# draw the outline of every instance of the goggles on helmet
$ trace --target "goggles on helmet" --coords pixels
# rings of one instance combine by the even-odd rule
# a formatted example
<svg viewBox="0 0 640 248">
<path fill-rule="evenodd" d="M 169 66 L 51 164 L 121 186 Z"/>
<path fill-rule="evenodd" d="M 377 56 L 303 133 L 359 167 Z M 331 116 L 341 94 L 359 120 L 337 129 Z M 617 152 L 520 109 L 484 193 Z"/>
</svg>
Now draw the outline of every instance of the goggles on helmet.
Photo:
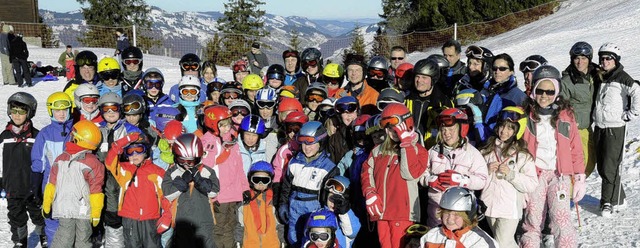
<svg viewBox="0 0 640 248">
<path fill-rule="evenodd" d="M 269 80 L 273 79 L 282 80 L 280 81 L 284 80 L 285 76 L 283 74 L 277 73 L 271 73 L 267 75 L 267 79 Z"/>
<path fill-rule="evenodd" d="M 522 62 L 521 61 L 519 68 L 521 72 L 528 72 L 533 71 L 542 65 L 539 62 L 535 60 L 526 60 Z"/>
<path fill-rule="evenodd" d="M 11 114 L 25 115 L 29 112 L 25 109 L 19 108 L 11 108 L 10 111 Z"/>
<path fill-rule="evenodd" d="M 190 95 L 195 96 L 199 94 L 199 90 L 196 88 L 182 88 L 180 91 L 181 95 Z"/>
<path fill-rule="evenodd" d="M 91 95 L 92 96 L 86 96 L 81 98 L 82 103 L 87 104 L 97 104 L 97 103 L 100 97 Z"/>
<path fill-rule="evenodd" d="M 120 71 L 118 70 L 107 70 L 109 71 L 104 71 L 99 73 L 99 77 L 104 80 L 109 80 L 118 79 L 120 75 Z"/>
<path fill-rule="evenodd" d="M 436 123 L 438 127 L 443 127 L 441 126 L 448 127 L 449 127 L 454 125 L 460 121 L 456 118 L 456 117 L 448 115 L 443 115 L 445 116 L 438 116 L 436 119 Z"/>
<path fill-rule="evenodd" d="M 161 79 L 145 79 L 145 85 L 146 89 L 151 89 L 155 88 L 161 90 L 164 84 L 164 81 Z"/>
<path fill-rule="evenodd" d="M 477 46 L 471 46 L 469 47 L 468 47 L 465 53 L 467 57 L 477 59 L 482 59 L 486 57 L 492 57 L 492 55 L 491 54 L 484 51 L 481 47 Z"/>
<path fill-rule="evenodd" d="M 223 83 L 215 81 L 208 84 L 208 89 L 211 89 L 213 91 L 220 91 L 222 89 L 223 85 Z"/>
<path fill-rule="evenodd" d="M 268 101 L 258 100 L 257 102 L 256 100 L 256 105 L 261 109 L 265 108 L 269 108 L 270 109 L 275 107 L 276 103 L 275 101 Z"/>
<path fill-rule="evenodd" d="M 331 178 L 327 180 L 327 181 L 324 188 L 328 190 L 332 193 L 337 194 L 343 194 L 346 192 L 346 188 L 344 184 L 343 184 L 339 181 L 332 178 Z"/>
<path fill-rule="evenodd" d="M 327 136 L 327 134 L 325 133 L 317 137 L 311 136 L 303 136 L 299 135 L 297 138 L 298 143 L 309 145 L 315 144 Z"/>
<path fill-rule="evenodd" d="M 285 123 L 285 127 L 286 131 L 287 134 L 292 132 L 294 133 L 298 133 L 301 128 L 302 124 L 300 123 Z"/>
<path fill-rule="evenodd" d="M 507 121 L 516 123 L 521 119 L 524 117 L 523 114 L 512 111 L 502 111 L 500 114 L 499 122 L 500 121 Z"/>
<path fill-rule="evenodd" d="M 592 55 L 593 54 L 593 50 L 590 47 L 586 46 L 576 46 L 571 49 L 570 54 L 573 56 L 583 56 L 588 57 Z"/>
<path fill-rule="evenodd" d="M 288 51 L 283 54 L 283 58 L 293 57 L 297 57 L 298 55 L 298 53 L 294 51 Z"/>
<path fill-rule="evenodd" d="M 233 107 L 231 110 L 232 116 L 235 117 L 239 115 L 247 116 L 249 114 L 249 110 L 245 107 Z"/>
<path fill-rule="evenodd" d="M 97 62 L 89 58 L 84 57 L 82 58 L 76 58 L 76 61 L 75 61 L 78 66 L 81 67 L 86 65 L 87 66 L 95 66 L 96 63 Z"/>
<path fill-rule="evenodd" d="M 136 58 L 132 58 L 130 59 L 125 59 L 124 62 L 126 65 L 137 65 L 139 64 L 141 60 Z"/>
<path fill-rule="evenodd" d="M 254 175 L 255 176 L 251 176 L 251 182 L 255 185 L 260 184 L 267 185 L 271 182 L 271 178 L 269 177 L 258 176 Z"/>
<path fill-rule="evenodd" d="M 379 69 L 375 69 L 371 68 L 373 69 L 369 69 L 368 73 L 369 77 L 374 77 L 383 78 L 385 74 L 384 71 L 383 71 Z"/>
<path fill-rule="evenodd" d="M 380 122 L 380 126 L 384 128 L 388 127 L 389 126 L 395 126 L 399 124 L 408 118 L 411 117 L 411 113 L 409 111 L 408 113 L 401 115 L 403 116 L 395 115 L 390 116 L 382 118 L 381 118 Z"/>
<path fill-rule="evenodd" d="M 429 228 L 426 226 L 419 224 L 412 224 L 406 231 L 406 233 L 410 235 L 416 234 L 421 236 L 425 234 L 429 231 Z"/>
<path fill-rule="evenodd" d="M 344 103 L 338 104 L 335 106 L 336 112 L 341 114 L 344 113 L 351 113 L 355 112 L 358 108 L 358 107 L 357 103 L 353 103 L 353 102 L 351 103 Z"/>
<path fill-rule="evenodd" d="M 221 96 L 225 99 L 237 99 L 239 98 L 239 94 L 235 92 L 226 92 Z"/>
<path fill-rule="evenodd" d="M 138 154 L 145 154 L 146 152 L 146 145 L 142 144 L 130 144 L 125 150 L 126 155 L 129 156 L 135 155 Z"/>
<path fill-rule="evenodd" d="M 119 113 L 120 109 L 120 106 L 117 104 L 105 104 L 103 105 L 102 105 L 100 110 L 101 110 L 102 113 L 106 113 L 111 112 Z"/>
<path fill-rule="evenodd" d="M 200 66 L 199 63 L 195 62 L 184 62 L 180 64 L 181 68 L 185 71 L 196 71 L 198 70 Z"/>
<path fill-rule="evenodd" d="M 318 61 L 314 60 L 310 60 L 312 61 L 304 61 L 302 65 L 302 66 L 306 68 L 310 66 L 314 66 L 314 67 L 318 65 Z"/>
<path fill-rule="evenodd" d="M 339 85 L 343 82 L 340 82 L 340 78 L 325 77 L 324 80 L 325 83 L 329 85 Z"/>
<path fill-rule="evenodd" d="M 311 232 L 309 235 L 310 239 L 312 242 L 316 242 L 319 241 L 324 242 L 328 241 L 331 237 L 331 233 L 327 232 Z"/>
<path fill-rule="evenodd" d="M 315 94 L 309 94 L 306 99 L 307 102 L 311 102 L 313 101 L 318 103 L 322 102 L 325 98 L 323 96 Z"/>
<path fill-rule="evenodd" d="M 70 101 L 66 100 L 57 100 L 50 103 L 47 103 L 47 106 L 52 109 L 57 109 L 57 110 L 70 108 L 72 105 L 72 103 Z"/>
<path fill-rule="evenodd" d="M 141 102 L 135 101 L 130 103 L 124 104 L 123 103 L 123 107 L 124 113 L 128 113 L 140 110 L 142 106 Z"/>
</svg>

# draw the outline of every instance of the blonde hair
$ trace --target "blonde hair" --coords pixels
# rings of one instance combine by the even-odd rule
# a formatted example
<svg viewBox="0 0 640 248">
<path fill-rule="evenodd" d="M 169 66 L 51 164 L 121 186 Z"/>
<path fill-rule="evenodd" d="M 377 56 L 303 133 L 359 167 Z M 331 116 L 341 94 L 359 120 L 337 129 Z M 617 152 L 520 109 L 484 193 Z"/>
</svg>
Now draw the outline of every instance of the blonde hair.
<svg viewBox="0 0 640 248">
<path fill-rule="evenodd" d="M 471 226 L 474 227 L 478 225 L 478 221 L 475 217 L 472 221 L 469 217 L 466 212 L 462 211 L 458 211 L 443 209 L 441 208 L 437 210 L 436 214 L 436 218 L 442 220 L 442 216 L 445 212 L 446 213 L 454 214 L 462 218 L 464 224 L 463 228 Z"/>
<path fill-rule="evenodd" d="M 225 118 L 227 119 L 220 120 L 218 123 L 218 128 L 223 127 L 221 126 L 226 126 L 231 125 L 232 120 L 230 119 L 232 118 Z"/>
</svg>

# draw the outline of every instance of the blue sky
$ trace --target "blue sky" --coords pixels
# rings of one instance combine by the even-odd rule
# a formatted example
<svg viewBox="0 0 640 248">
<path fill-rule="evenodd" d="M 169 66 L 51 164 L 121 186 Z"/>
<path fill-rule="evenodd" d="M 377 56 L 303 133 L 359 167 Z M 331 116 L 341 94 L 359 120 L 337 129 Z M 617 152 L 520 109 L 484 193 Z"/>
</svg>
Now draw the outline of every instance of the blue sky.
<svg viewBox="0 0 640 248">
<path fill-rule="evenodd" d="M 269 13 L 285 16 L 295 15 L 315 19 L 344 19 L 367 18 L 378 18 L 377 14 L 382 13 L 381 0 L 313 0 L 309 1 L 299 0 L 262 0 L 267 3 L 261 7 Z M 222 0 L 146 0 L 147 4 L 157 6 L 169 12 L 184 11 L 224 11 L 223 3 L 228 1 Z M 41 9 L 51 10 L 61 12 L 65 12 L 79 9 L 82 6 L 75 0 L 40 0 L 38 4 Z"/>
</svg>

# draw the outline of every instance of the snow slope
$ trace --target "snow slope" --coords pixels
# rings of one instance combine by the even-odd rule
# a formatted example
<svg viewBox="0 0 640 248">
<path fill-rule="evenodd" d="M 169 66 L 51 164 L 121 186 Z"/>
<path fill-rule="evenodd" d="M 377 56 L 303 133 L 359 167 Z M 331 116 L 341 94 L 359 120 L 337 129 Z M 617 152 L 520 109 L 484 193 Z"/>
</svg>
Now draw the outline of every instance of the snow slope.
<svg viewBox="0 0 640 248">
<path fill-rule="evenodd" d="M 622 61 L 626 70 L 633 78 L 640 79 L 640 49 L 634 41 L 640 36 L 640 0 L 625 1 L 621 0 L 598 1 L 594 0 L 572 0 L 563 2 L 557 13 L 509 32 L 477 43 L 490 49 L 496 54 L 506 52 L 518 63 L 531 54 L 541 54 L 562 71 L 569 63 L 568 49 L 577 41 L 588 41 L 596 50 L 602 44 L 609 41 L 617 43 L 622 49 Z M 580 247 L 640 247 L 640 227 L 637 223 L 640 218 L 640 200 L 637 192 L 640 191 L 640 160 L 637 155 L 640 144 L 640 123 L 636 120 L 629 124 L 624 161 L 621 171 L 623 183 L 627 194 L 628 206 L 623 212 L 616 213 L 613 218 L 607 219 L 598 216 L 598 211 L 601 180 L 596 171 L 588 180 L 587 194 L 580 204 L 581 228 L 579 242 Z M 63 89 L 65 82 L 61 81 L 55 82 L 39 82 L 33 88 L 25 89 L 41 100 L 34 123 L 38 129 L 49 123 L 44 102 L 51 92 Z M 158 67 L 164 72 L 168 82 L 164 89 L 167 93 L 170 87 L 179 81 L 178 59 L 155 56 L 145 56 L 145 68 Z M 56 65 L 58 56 L 63 50 L 35 48 L 31 47 L 30 51 L 32 60 L 41 61 L 45 64 Z M 1 205 L 0 210 L 0 247 L 11 247 L 10 234 L 6 214 L 6 205 Z M 22 89 L 12 86 L 0 86 L 0 103 L 5 102 L 11 94 Z M 412 63 L 426 57 L 427 53 L 413 53 L 408 56 Z M 219 68 L 221 78 L 232 79 L 231 71 L 227 68 Z M 113 49 L 91 49 L 98 54 L 111 54 Z M 0 115 L 0 122 L 8 121 L 7 115 Z M 6 113 L 6 105 L 1 104 L 0 113 Z M 578 226 L 575 210 L 573 210 L 575 225 Z M 519 80 L 522 81 L 522 75 L 518 73 Z"/>
</svg>

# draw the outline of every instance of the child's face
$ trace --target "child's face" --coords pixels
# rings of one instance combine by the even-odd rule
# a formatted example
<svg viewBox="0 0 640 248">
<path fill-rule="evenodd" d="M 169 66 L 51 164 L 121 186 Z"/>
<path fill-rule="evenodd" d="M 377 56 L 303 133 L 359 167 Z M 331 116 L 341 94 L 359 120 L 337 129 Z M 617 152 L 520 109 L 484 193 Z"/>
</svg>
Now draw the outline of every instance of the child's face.
<svg viewBox="0 0 640 248">
<path fill-rule="evenodd" d="M 64 109 L 60 110 L 52 110 L 53 116 L 54 119 L 59 122 L 63 122 L 67 120 L 68 118 L 69 113 L 69 109 Z"/>
<path fill-rule="evenodd" d="M 139 114 L 135 114 L 133 115 L 125 115 L 125 118 L 127 122 L 135 126 L 137 126 L 139 123 L 142 116 Z"/>
<path fill-rule="evenodd" d="M 251 147 L 256 146 L 256 145 L 258 141 L 259 135 L 254 133 L 248 132 L 244 132 L 243 135 L 243 140 L 242 140 L 246 146 Z"/>
<path fill-rule="evenodd" d="M 95 103 L 84 103 L 84 101 L 81 105 L 83 110 L 89 113 L 93 113 L 98 109 L 98 105 Z"/>
<path fill-rule="evenodd" d="M 231 129 L 231 125 L 226 123 L 219 123 L 219 125 L 218 127 L 220 135 L 226 135 Z"/>
<path fill-rule="evenodd" d="M 515 128 L 514 130 L 515 125 L 513 123 L 505 122 L 505 123 L 498 127 L 498 136 L 501 141 L 505 142 L 511 138 L 515 133 Z"/>
<path fill-rule="evenodd" d="M 250 182 L 253 186 L 253 188 L 257 191 L 263 191 L 267 189 L 270 183 L 266 184 L 260 183 L 256 184 L 252 182 Z M 268 174 L 265 172 L 257 172 L 253 174 L 252 177 L 270 178 L 269 174 Z"/>
<path fill-rule="evenodd" d="M 260 116 L 264 119 L 266 120 L 270 119 L 273 115 L 274 111 L 274 108 L 260 108 L 259 111 Z"/>
<path fill-rule="evenodd" d="M 11 118 L 13 122 L 16 126 L 20 126 L 24 124 L 26 122 L 28 111 L 25 109 L 13 107 L 12 109 L 11 107 Z M 20 114 L 23 113 L 25 114 Z"/>
<path fill-rule="evenodd" d="M 204 70 L 203 75 L 203 76 L 206 82 L 210 82 L 215 78 L 215 74 L 212 68 L 208 67 Z"/>
<path fill-rule="evenodd" d="M 107 111 L 108 112 L 104 112 L 103 115 L 104 120 L 108 123 L 113 123 L 117 122 L 120 118 L 120 114 L 119 112 Z"/>
<path fill-rule="evenodd" d="M 136 154 L 128 156 L 129 161 L 131 164 L 138 165 L 142 164 L 145 158 L 145 155 L 143 154 Z"/>
<path fill-rule="evenodd" d="M 320 228 L 314 227 L 309 230 L 309 236 L 312 242 L 319 248 L 326 248 L 328 244 L 332 237 L 330 228 Z"/>
<path fill-rule="evenodd" d="M 464 219 L 459 215 L 464 214 L 463 212 L 453 211 L 444 211 L 443 210 L 441 219 L 444 226 L 448 229 L 454 231 L 460 229 L 464 227 Z"/>
<path fill-rule="evenodd" d="M 319 143 L 315 143 L 315 144 L 308 145 L 306 144 L 302 144 L 302 148 L 304 153 L 307 158 L 310 158 L 314 156 L 318 153 L 320 148 L 320 144 Z"/>
<path fill-rule="evenodd" d="M 246 93 L 247 99 L 248 99 L 252 102 L 256 101 L 255 100 L 256 94 L 257 94 L 257 90 L 247 90 Z"/>
<path fill-rule="evenodd" d="M 107 85 L 109 87 L 114 87 L 118 83 L 117 79 L 108 79 L 110 80 L 105 80 L 103 81 L 105 85 Z"/>
</svg>

